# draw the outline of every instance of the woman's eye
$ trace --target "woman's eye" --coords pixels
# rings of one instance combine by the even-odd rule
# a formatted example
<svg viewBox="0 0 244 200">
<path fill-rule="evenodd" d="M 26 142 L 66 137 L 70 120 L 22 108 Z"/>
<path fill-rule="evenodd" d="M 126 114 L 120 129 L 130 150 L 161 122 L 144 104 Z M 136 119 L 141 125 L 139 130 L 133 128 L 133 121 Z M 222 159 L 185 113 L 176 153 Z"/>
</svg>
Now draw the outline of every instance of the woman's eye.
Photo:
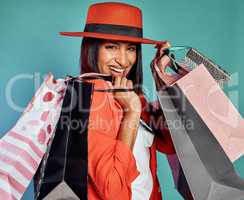
<svg viewBox="0 0 244 200">
<path fill-rule="evenodd" d="M 114 45 L 108 45 L 104 47 L 107 49 L 116 49 L 116 46 Z"/>
<path fill-rule="evenodd" d="M 130 47 L 127 49 L 131 52 L 132 52 L 136 51 L 136 47 Z"/>
</svg>

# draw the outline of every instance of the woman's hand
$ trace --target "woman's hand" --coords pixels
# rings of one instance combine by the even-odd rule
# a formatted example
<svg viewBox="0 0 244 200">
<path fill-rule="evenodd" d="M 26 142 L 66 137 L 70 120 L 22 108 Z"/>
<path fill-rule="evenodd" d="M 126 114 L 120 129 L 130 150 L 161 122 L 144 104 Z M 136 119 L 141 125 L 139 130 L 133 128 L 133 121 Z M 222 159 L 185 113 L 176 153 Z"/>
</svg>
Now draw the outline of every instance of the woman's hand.
<svg viewBox="0 0 244 200">
<path fill-rule="evenodd" d="M 122 107 L 124 111 L 124 114 L 123 119 L 120 126 L 119 133 L 117 138 L 122 142 L 130 147 L 131 151 L 132 150 L 136 139 L 139 123 L 141 112 L 141 104 L 139 96 L 133 91 L 124 91 L 122 92 L 116 92 L 114 93 L 114 97 L 119 103 Z M 114 81 L 114 89 L 133 89 L 133 84 L 131 80 L 129 80 L 125 77 L 117 76 Z"/>
<path fill-rule="evenodd" d="M 140 114 L 141 112 L 141 104 L 139 96 L 133 91 L 124 91 L 120 92 L 116 92 L 114 93 L 114 97 L 119 103 L 121 105 L 125 112 L 132 113 L 136 113 Z M 125 77 L 117 76 L 114 81 L 114 89 L 133 89 L 133 84 L 131 80 L 129 80 Z"/>
<path fill-rule="evenodd" d="M 167 43 L 160 44 L 155 46 L 156 49 L 157 47 L 157 51 L 154 59 L 156 60 L 156 63 L 158 66 L 162 71 L 163 72 L 165 68 L 169 63 L 170 65 L 170 58 L 166 55 L 164 55 L 164 50 L 170 47 L 171 46 L 169 42 L 165 42 Z"/>
</svg>

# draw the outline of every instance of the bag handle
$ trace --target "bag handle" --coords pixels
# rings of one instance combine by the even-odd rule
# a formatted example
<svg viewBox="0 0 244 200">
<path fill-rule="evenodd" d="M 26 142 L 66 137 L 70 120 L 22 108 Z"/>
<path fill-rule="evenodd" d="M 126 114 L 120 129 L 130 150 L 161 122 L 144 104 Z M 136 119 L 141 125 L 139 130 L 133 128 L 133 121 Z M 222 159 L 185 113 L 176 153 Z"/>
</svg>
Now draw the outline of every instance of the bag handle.
<svg viewBox="0 0 244 200">
<path fill-rule="evenodd" d="M 156 76 L 155 78 L 157 86 L 157 88 L 164 86 L 169 86 L 176 82 L 179 79 L 191 71 L 187 67 L 177 62 L 175 59 L 173 52 L 181 50 L 186 50 L 192 48 L 188 46 L 176 46 L 174 47 L 173 47 L 165 49 L 163 54 L 159 57 L 156 56 L 152 61 L 151 64 L 151 68 L 154 76 Z M 159 67 L 157 63 L 164 55 L 168 55 L 168 59 L 164 60 L 164 62 L 168 62 L 162 67 Z M 176 72 L 176 75 L 171 74 L 166 72 L 166 69 L 169 67 Z M 169 63 L 172 65 L 168 66 L 168 64 Z"/>
<path fill-rule="evenodd" d="M 65 80 L 66 81 L 68 81 L 74 79 L 81 79 L 85 78 L 100 77 L 109 77 L 110 75 L 103 74 L 99 73 L 92 72 L 88 73 L 85 73 L 75 77 L 71 76 L 66 77 Z"/>
<path fill-rule="evenodd" d="M 101 77 L 108 78 L 112 76 L 106 74 L 96 73 L 91 72 L 89 73 L 82 74 L 76 77 L 71 77 L 73 76 L 66 77 L 65 81 L 68 81 L 74 79 L 79 79 L 81 80 L 85 78 L 97 78 Z M 102 92 L 122 92 L 135 91 L 135 88 L 130 89 L 124 88 L 112 88 L 110 89 L 96 89 L 93 91 Z"/>
</svg>

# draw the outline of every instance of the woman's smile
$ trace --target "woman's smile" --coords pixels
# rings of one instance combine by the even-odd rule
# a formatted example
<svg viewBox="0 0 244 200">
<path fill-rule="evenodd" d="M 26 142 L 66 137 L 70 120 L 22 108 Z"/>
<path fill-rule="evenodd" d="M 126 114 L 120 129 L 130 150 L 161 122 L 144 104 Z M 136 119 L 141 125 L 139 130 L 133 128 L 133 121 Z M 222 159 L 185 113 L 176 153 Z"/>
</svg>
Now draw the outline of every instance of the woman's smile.
<svg viewBox="0 0 244 200">
<path fill-rule="evenodd" d="M 121 68 L 116 66 L 109 66 L 111 70 L 111 73 L 115 73 L 119 75 L 123 75 L 125 71 L 125 68 Z"/>
<path fill-rule="evenodd" d="M 101 44 L 100 44 L 98 52 L 98 67 L 100 72 L 104 74 L 108 74 L 114 76 L 126 76 L 130 71 L 132 67 L 136 62 L 137 55 L 136 50 L 136 45 L 135 43 L 131 43 L 114 41 L 106 41 Z"/>
</svg>

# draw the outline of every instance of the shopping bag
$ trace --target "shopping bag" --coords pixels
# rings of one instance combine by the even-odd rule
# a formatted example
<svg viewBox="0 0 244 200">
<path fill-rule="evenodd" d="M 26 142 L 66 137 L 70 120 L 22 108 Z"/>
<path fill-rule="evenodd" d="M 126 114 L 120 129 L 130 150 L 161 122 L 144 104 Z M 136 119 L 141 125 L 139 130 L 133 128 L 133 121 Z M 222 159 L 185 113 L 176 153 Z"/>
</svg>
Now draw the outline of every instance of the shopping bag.
<svg viewBox="0 0 244 200">
<path fill-rule="evenodd" d="M 224 67 L 222 67 L 217 64 L 212 60 L 198 50 L 194 48 L 187 46 L 176 46 L 169 49 L 169 51 L 170 53 L 171 51 L 175 58 L 177 57 L 178 62 L 182 65 L 186 65 L 188 68 L 193 69 L 197 67 L 201 64 L 205 64 L 204 65 L 208 71 L 219 85 L 220 85 L 221 88 L 223 88 L 225 84 L 229 82 L 231 78 L 230 77 L 229 73 L 222 68 Z M 179 59 L 178 56 L 180 55 L 175 56 L 175 54 L 173 54 L 173 52 L 177 52 L 180 51 L 186 51 L 183 58 Z"/>
<path fill-rule="evenodd" d="M 227 129 L 228 136 L 232 133 L 234 137 L 243 137 L 240 133 L 241 120 L 239 114 L 234 108 L 226 96 L 206 69 L 203 64 L 200 65 L 191 71 L 187 71 L 187 69 L 181 69 L 182 73 L 177 75 L 177 77 L 173 77 L 158 69 L 156 63 L 152 67 L 155 81 L 161 83 L 157 84 L 158 98 L 165 116 L 178 157 L 188 184 L 192 193 L 194 199 L 201 200 L 211 199 L 218 200 L 239 200 L 244 197 L 244 182 L 237 174 L 230 159 L 240 155 L 240 150 L 238 154 L 220 144 L 214 131 L 222 130 L 224 134 Z M 226 118 L 233 121 L 222 121 L 222 118 L 218 118 L 222 112 L 227 108 L 231 110 L 230 115 L 233 117 L 238 116 L 234 120 L 230 118 Z M 213 91 L 211 90 L 214 86 L 216 96 L 212 97 Z M 214 104 L 215 111 L 211 110 L 213 105 Z"/>
<path fill-rule="evenodd" d="M 0 141 L 0 199 L 13 200 L 19 200 L 22 196 L 35 173 L 39 165 L 48 146 L 48 142 L 54 131 L 57 121 L 59 118 L 62 102 L 62 92 L 65 88 L 64 82 L 59 80 L 54 80 L 53 76 L 49 74 L 35 94 L 31 101 L 14 127 L 3 136 Z"/>
<path fill-rule="evenodd" d="M 174 182 L 175 185 L 177 190 L 180 194 L 185 200 L 193 200 L 192 194 L 191 192 L 185 176 L 183 171 L 179 160 L 177 154 L 170 154 L 166 155 L 170 168 L 171 169 Z"/>
<path fill-rule="evenodd" d="M 35 199 L 87 199 L 87 126 L 87 120 L 89 116 L 89 112 L 81 112 L 90 107 L 90 101 L 92 88 L 92 84 L 86 83 L 82 83 L 73 79 L 72 79 L 67 82 L 67 87 L 63 102 L 61 114 L 54 134 L 55 136 L 51 142 L 51 146 L 42 163 L 42 165 L 36 175 L 36 190 Z M 76 125 L 71 124 L 76 122 Z"/>
<path fill-rule="evenodd" d="M 105 116 L 109 119 L 113 119 L 112 123 L 109 123 L 111 130 L 116 134 L 119 128 L 119 123 L 114 125 L 117 115 L 113 116 L 113 111 L 109 107 L 111 103 L 109 99 L 111 95 L 105 95 L 107 88 L 100 89 L 96 87 L 96 83 L 102 83 L 112 78 L 109 76 L 100 76 L 101 74 L 88 73 L 76 78 L 72 78 L 67 81 L 67 88 L 63 102 L 63 106 L 54 137 L 51 142 L 51 146 L 42 162 L 38 171 L 35 176 L 34 182 L 35 194 L 35 199 L 55 200 L 56 199 L 88 199 L 88 151 L 88 133 L 95 132 L 97 128 L 100 133 L 107 134 L 106 122 L 102 121 L 102 125 L 98 123 L 101 121 L 90 123 L 90 118 L 95 119 L 103 119 Z M 101 106 L 107 110 L 101 109 Z M 93 109 L 91 113 L 91 105 Z"/>
<path fill-rule="evenodd" d="M 219 84 L 219 74 L 213 70 L 212 71 L 207 68 L 202 64 L 194 70 L 189 75 L 185 76 L 190 70 L 183 66 L 179 69 L 181 74 L 182 75 L 176 74 L 175 76 L 171 76 L 166 73 L 162 74 L 162 69 L 159 69 L 156 64 L 155 71 L 159 72 L 158 73 L 158 78 L 164 81 L 167 86 L 171 85 L 178 80 L 181 85 L 180 89 L 184 90 L 186 96 L 190 101 L 193 106 L 197 109 L 197 111 L 214 135 L 232 162 L 236 161 L 239 158 L 244 154 L 244 121 L 241 115 L 216 82 L 216 80 Z M 176 63 L 178 67 L 179 64 L 173 60 L 173 63 Z M 203 78 L 201 77 L 205 74 L 208 74 Z M 211 71 L 211 76 L 208 72 Z M 160 84 L 159 82 L 156 84 Z"/>
<path fill-rule="evenodd" d="M 193 198 L 190 189 L 188 185 L 184 174 L 176 153 L 175 152 L 172 148 L 174 149 L 174 145 L 172 144 L 172 140 L 168 130 L 167 125 L 165 122 L 165 118 L 163 112 L 161 108 L 158 100 L 154 101 L 149 104 L 145 104 L 145 97 L 142 96 L 141 100 L 142 104 L 143 110 L 141 117 L 141 125 L 152 134 L 156 135 L 154 143 L 158 151 L 166 154 L 166 157 L 171 170 L 175 186 L 176 189 L 185 200 L 193 200 Z M 154 163 L 150 163 L 153 164 L 150 166 L 152 166 L 156 165 Z M 160 167 L 160 163 L 158 163 L 158 167 Z M 155 195 L 158 192 L 154 191 Z"/>
</svg>

